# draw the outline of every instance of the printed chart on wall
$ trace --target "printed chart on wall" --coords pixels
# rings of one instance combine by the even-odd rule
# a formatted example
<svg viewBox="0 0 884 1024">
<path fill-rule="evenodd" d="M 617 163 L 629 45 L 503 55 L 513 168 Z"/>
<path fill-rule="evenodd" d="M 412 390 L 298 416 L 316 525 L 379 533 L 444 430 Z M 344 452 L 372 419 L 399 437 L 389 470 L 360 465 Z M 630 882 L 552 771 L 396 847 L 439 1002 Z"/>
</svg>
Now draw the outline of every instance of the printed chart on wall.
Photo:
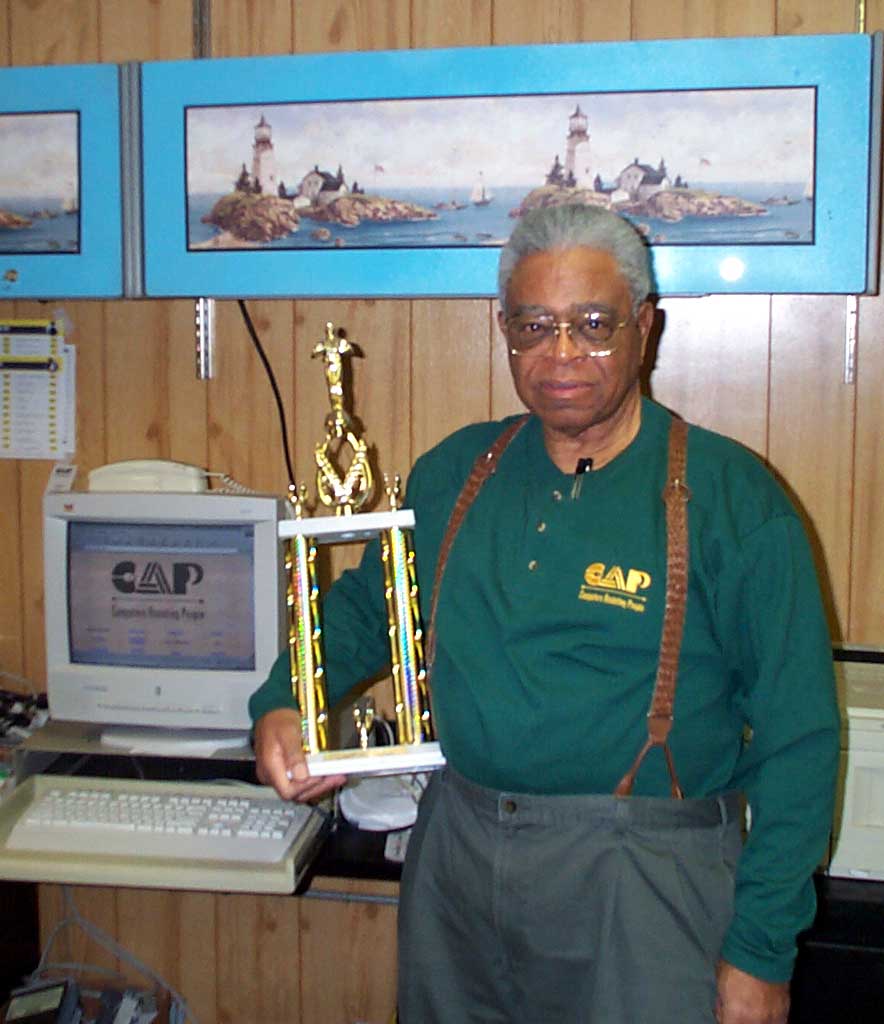
<svg viewBox="0 0 884 1024">
<path fill-rule="evenodd" d="M 16 320 L 0 322 L 0 457 L 19 459 L 61 459 L 73 455 L 75 448 L 75 349 L 65 341 L 63 325 L 55 320 Z"/>
</svg>

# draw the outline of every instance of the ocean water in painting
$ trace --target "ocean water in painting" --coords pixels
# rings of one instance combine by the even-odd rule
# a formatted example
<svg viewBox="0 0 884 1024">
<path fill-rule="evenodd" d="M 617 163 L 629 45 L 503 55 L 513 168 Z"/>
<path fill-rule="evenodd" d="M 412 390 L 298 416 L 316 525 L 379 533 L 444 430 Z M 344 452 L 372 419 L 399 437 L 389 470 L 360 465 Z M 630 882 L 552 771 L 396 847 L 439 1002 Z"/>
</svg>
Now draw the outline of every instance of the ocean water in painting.
<svg viewBox="0 0 884 1024">
<path fill-rule="evenodd" d="M 47 197 L 0 197 L 0 212 L 12 213 L 29 222 L 25 227 L 4 227 L 0 217 L 0 254 L 29 254 L 78 253 L 80 248 L 80 220 L 78 210 L 68 211 L 59 196 Z"/>
<path fill-rule="evenodd" d="M 299 231 L 261 246 L 271 250 L 344 248 L 418 248 L 498 246 L 510 235 L 515 223 L 515 211 L 532 187 L 492 187 L 493 197 L 487 205 L 477 206 L 470 201 L 469 191 L 437 188 L 377 188 L 376 193 L 392 199 L 414 202 L 437 213 L 435 219 L 412 222 L 364 223 L 354 227 L 302 218 Z M 804 182 L 744 182 L 703 183 L 704 190 L 764 204 L 767 212 L 758 216 L 685 217 L 677 223 L 648 217 L 634 217 L 654 245 L 785 244 L 812 244 L 814 204 L 804 196 Z M 215 226 L 201 222 L 221 195 L 188 195 L 188 246 L 201 249 L 221 232 Z M 332 237 L 320 242 L 310 236 L 316 227 L 328 228 Z M 457 209 L 443 208 L 456 203 Z"/>
</svg>

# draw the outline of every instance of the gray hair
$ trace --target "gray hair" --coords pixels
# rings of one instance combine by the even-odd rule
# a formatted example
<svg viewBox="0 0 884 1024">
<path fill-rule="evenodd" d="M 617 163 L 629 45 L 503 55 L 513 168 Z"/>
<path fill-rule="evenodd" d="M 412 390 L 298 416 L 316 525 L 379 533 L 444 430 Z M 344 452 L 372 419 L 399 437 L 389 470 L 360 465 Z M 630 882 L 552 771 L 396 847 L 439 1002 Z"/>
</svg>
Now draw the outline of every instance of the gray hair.
<svg viewBox="0 0 884 1024">
<path fill-rule="evenodd" d="M 512 274 L 520 260 L 532 253 L 583 246 L 608 252 L 613 256 L 629 286 L 635 309 L 647 298 L 653 287 L 649 248 L 637 230 L 628 220 L 601 206 L 568 204 L 534 209 L 524 215 L 501 250 L 498 277 L 498 291 L 501 308 L 505 309 L 507 288 Z"/>
</svg>

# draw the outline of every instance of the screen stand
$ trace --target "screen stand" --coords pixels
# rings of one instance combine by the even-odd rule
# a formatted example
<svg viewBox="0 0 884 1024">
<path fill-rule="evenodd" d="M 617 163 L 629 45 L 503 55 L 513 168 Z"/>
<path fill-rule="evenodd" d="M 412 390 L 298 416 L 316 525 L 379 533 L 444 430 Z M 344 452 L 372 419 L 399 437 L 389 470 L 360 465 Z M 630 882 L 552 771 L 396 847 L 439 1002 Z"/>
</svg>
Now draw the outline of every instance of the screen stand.
<svg viewBox="0 0 884 1024">
<path fill-rule="evenodd" d="M 168 729 L 148 727 L 110 727 L 102 730 L 100 740 L 102 745 L 129 753 L 179 757 L 209 757 L 217 751 L 234 749 L 249 751 L 249 731 L 210 730 L 206 729 Z"/>
</svg>

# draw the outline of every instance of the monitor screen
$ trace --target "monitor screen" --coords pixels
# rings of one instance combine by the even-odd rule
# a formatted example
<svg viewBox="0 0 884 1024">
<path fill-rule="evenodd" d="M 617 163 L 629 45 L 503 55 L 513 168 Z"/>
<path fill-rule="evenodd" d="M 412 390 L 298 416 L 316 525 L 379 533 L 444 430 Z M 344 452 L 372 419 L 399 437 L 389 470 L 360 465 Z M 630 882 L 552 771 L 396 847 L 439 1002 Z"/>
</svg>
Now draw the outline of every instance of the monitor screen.
<svg viewBox="0 0 884 1024">
<path fill-rule="evenodd" d="M 77 492 L 44 497 L 44 596 L 49 708 L 51 718 L 140 730 L 160 730 L 166 735 L 208 731 L 214 741 L 225 731 L 245 739 L 249 730 L 248 697 L 263 683 L 286 640 L 285 578 L 278 524 L 287 503 L 271 496 L 200 493 Z"/>
<path fill-rule="evenodd" d="M 68 523 L 68 604 L 71 662 L 78 664 L 133 666 L 161 669 L 253 670 L 255 666 L 255 639 L 252 585 L 254 570 L 254 528 L 252 524 L 89 522 L 75 521 Z"/>
</svg>

